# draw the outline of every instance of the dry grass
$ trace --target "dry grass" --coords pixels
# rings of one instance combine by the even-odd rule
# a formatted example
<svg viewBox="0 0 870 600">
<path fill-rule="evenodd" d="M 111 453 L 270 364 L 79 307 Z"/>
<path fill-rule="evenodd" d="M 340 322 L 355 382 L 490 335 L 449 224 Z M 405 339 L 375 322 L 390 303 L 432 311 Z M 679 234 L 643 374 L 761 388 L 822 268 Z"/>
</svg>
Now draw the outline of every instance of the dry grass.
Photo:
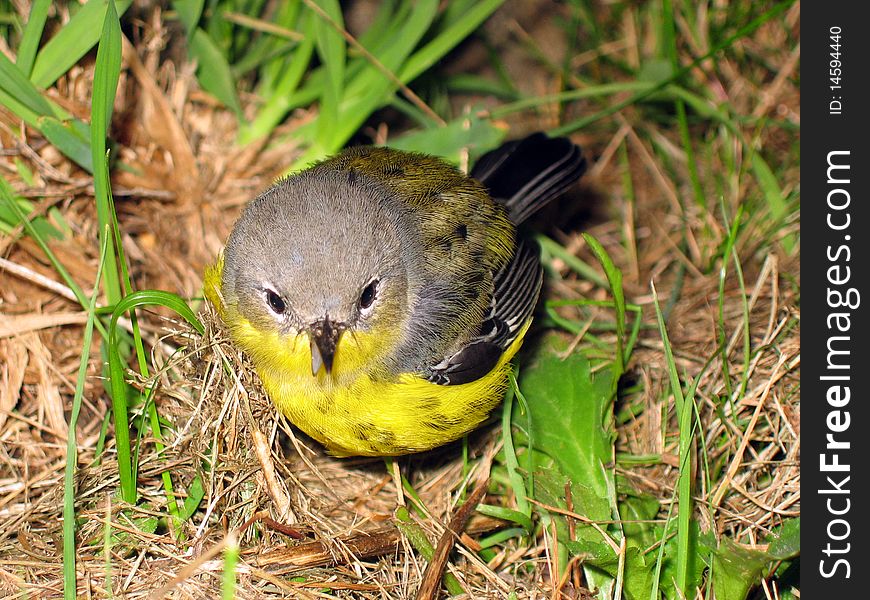
<svg viewBox="0 0 870 600">
<path fill-rule="evenodd" d="M 414 596 L 427 565 L 394 526 L 396 505 L 407 500 L 381 460 L 334 460 L 277 418 L 250 370 L 204 308 L 207 333 L 201 337 L 155 313 L 142 322 L 160 372 L 155 400 L 169 425 L 166 451 L 158 455 L 153 439 L 141 439 L 139 490 L 147 499 L 138 509 L 120 503 L 111 432 L 101 453 L 101 429 L 109 409 L 97 343 L 92 349 L 84 405 L 78 431 L 79 593 L 84 596 L 211 598 L 220 594 L 223 546 L 234 538 L 241 546 L 237 593 L 238 598 L 291 597 L 404 598 Z M 660 291 L 683 285 L 668 320 L 680 374 L 697 379 L 702 447 L 696 469 L 712 476 L 695 489 L 701 528 L 752 545 L 788 516 L 799 515 L 799 261 L 764 244 L 739 246 L 747 299 L 733 274 L 726 281 L 723 324 L 729 350 L 724 365 L 718 349 L 718 273 L 698 268 L 714 257 L 727 234 L 719 221 L 678 198 L 690 195 L 684 157 L 675 131 L 636 132 L 653 128 L 629 108 L 617 116 L 622 127 L 605 139 L 586 133 L 578 139 L 598 161 L 583 183 L 584 193 L 607 203 L 598 212 L 623 218 L 604 218 L 588 226 L 624 272 L 629 300 L 643 306 L 645 324 L 655 323 L 648 283 L 653 278 Z M 160 59 L 169 36 L 156 22 L 127 50 L 114 123 L 122 161 L 133 169 L 114 173 L 116 203 L 137 288 L 162 288 L 193 297 L 199 292 L 203 267 L 216 254 L 243 204 L 292 161 L 293 148 L 233 148 L 234 118 L 197 89 L 190 67 Z M 61 506 L 67 425 L 85 315 L 67 296 L 35 244 L 23 236 L 0 237 L 0 508 L 0 590 L 7 597 L 59 597 L 61 593 Z M 14 138 L 9 114 L 0 109 L 1 171 L 21 196 L 35 198 L 39 215 L 56 206 L 72 233 L 51 247 L 86 291 L 95 278 L 98 250 L 91 181 L 38 136 Z M 669 506 L 676 476 L 675 417 L 661 340 L 653 328 L 644 332 L 629 369 L 640 390 L 623 403 L 643 406 L 618 427 L 617 452 L 663 455 L 662 465 L 620 469 L 625 477 Z M 474 517 L 448 568 L 472 597 L 557 597 L 557 587 L 570 597 L 583 597 L 570 583 L 554 583 L 550 539 L 542 536 L 527 547 L 512 541 L 487 565 L 473 554 L 474 535 L 501 527 L 496 521 Z M 412 523 L 435 544 L 457 508 L 459 494 L 487 473 L 467 472 L 457 444 L 439 451 L 397 462 L 429 512 Z M 759 84 L 735 63 L 719 69 L 731 80 L 713 82 L 739 111 L 790 115 L 799 125 L 799 93 L 788 76 Z M 160 475 L 167 470 L 181 492 L 199 475 L 206 495 L 193 517 L 182 524 L 154 521 L 165 500 Z M 85 63 L 72 71 L 48 94 L 80 118 L 88 114 L 92 65 Z M 553 287 L 554 296 L 605 296 L 591 283 L 570 279 Z M 471 436 L 473 455 L 492 458 L 498 443 L 491 427 Z M 636 201 L 626 199 L 616 150 L 626 142 Z M 799 53 L 785 48 L 767 60 L 792 74 Z M 771 26 L 744 45 L 769 49 L 781 34 Z M 744 298 L 748 304 L 748 329 L 754 354 L 747 365 L 743 358 Z M 593 262 L 577 233 L 565 233 L 563 244 Z M 22 160 L 35 174 L 31 185 L 20 179 L 13 161 Z M 733 204 L 750 190 L 741 180 L 724 197 Z M 661 148 L 669 150 L 678 176 L 661 168 Z M 798 172 L 780 173 L 783 186 L 797 186 Z M 104 554 L 104 534 L 111 525 L 111 561 Z M 770 138 L 759 143 L 787 146 L 789 141 Z"/>
</svg>

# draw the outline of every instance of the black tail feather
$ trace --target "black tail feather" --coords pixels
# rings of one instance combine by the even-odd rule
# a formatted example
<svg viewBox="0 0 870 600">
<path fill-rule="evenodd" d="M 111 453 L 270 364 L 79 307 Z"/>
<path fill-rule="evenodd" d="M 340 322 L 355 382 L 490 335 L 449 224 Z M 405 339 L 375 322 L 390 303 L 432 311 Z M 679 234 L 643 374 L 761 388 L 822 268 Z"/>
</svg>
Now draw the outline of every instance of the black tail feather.
<svg viewBox="0 0 870 600">
<path fill-rule="evenodd" d="M 519 224 L 572 186 L 586 170 L 587 163 L 580 147 L 574 144 L 567 138 L 549 138 L 546 134 L 539 132 L 522 139 L 508 142 L 482 156 L 472 168 L 470 175 L 485 185 L 493 198 L 505 205 L 513 222 Z"/>
</svg>

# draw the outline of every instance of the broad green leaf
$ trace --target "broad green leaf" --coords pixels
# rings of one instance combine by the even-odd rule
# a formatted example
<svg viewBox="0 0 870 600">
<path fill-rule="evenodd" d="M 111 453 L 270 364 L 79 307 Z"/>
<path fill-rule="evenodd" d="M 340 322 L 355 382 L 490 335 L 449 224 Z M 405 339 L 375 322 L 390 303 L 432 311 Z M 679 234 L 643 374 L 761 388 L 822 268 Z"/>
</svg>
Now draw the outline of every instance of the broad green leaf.
<svg viewBox="0 0 870 600">
<path fill-rule="evenodd" d="M 611 517 L 611 502 L 607 496 L 598 494 L 592 487 L 581 481 L 571 481 L 563 474 L 551 469 L 535 471 L 534 475 L 535 485 L 535 499 L 545 505 L 567 509 L 566 489 L 570 484 L 571 498 L 571 511 L 593 521 L 609 521 Z M 600 544 L 610 548 L 600 531 L 585 523 L 575 522 L 575 539 L 596 545 Z M 560 516 L 556 522 L 559 529 L 559 539 L 568 540 L 567 522 Z M 615 556 L 610 549 L 606 556 Z M 609 526 L 605 525 L 601 528 L 606 532 Z"/>
<path fill-rule="evenodd" d="M 781 561 L 794 558 L 800 554 L 800 518 L 793 518 L 785 522 L 774 535 L 770 536 L 766 551 L 749 548 L 735 543 L 729 538 L 723 538 L 718 543 L 710 533 L 699 537 L 701 544 L 713 553 L 712 576 L 713 587 L 717 600 L 744 600 L 752 589 L 760 584 L 762 578 L 769 576 L 772 568 Z"/>
<path fill-rule="evenodd" d="M 415 131 L 389 140 L 388 145 L 394 148 L 409 151 L 420 152 L 442 157 L 454 163 L 459 163 L 461 151 L 467 150 L 470 155 L 476 157 L 498 145 L 504 139 L 504 130 L 493 125 L 491 121 L 470 117 L 449 122 L 446 126 L 419 131 Z"/>
<path fill-rule="evenodd" d="M 759 583 L 762 576 L 766 575 L 773 559 L 766 553 L 741 546 L 727 538 L 723 537 L 718 548 L 714 554 L 712 571 L 713 587 L 717 600 L 745 600 L 751 588 Z"/>
<path fill-rule="evenodd" d="M 623 531 L 627 537 L 635 541 L 640 545 L 646 547 L 652 547 L 660 538 L 661 526 L 652 522 L 657 517 L 660 507 L 660 502 L 654 496 L 629 494 L 619 502 L 619 509 L 620 517 L 623 521 Z"/>
<path fill-rule="evenodd" d="M 800 517 L 787 520 L 783 525 L 770 542 L 767 551 L 768 555 L 779 560 L 785 560 L 793 558 L 799 555 L 800 551 Z"/>
<path fill-rule="evenodd" d="M 174 0 L 172 3 L 173 8 L 177 11 L 179 18 L 184 26 L 186 35 L 189 39 L 193 34 L 200 20 L 205 2 L 205 0 Z"/>
<path fill-rule="evenodd" d="M 643 549 L 633 545 L 627 545 L 625 552 L 623 579 L 623 591 L 625 600 L 649 600 L 649 591 L 653 586 L 655 575 L 655 556 L 644 554 Z M 605 573 L 612 578 L 616 578 L 619 571 L 619 561 L 613 549 L 607 546 L 605 550 L 583 542 L 566 542 L 566 546 L 572 554 L 584 557 L 584 565 L 587 569 L 598 570 Z"/>
<path fill-rule="evenodd" d="M 235 81 L 228 63 L 224 55 L 209 35 L 201 28 L 197 28 L 190 40 L 190 55 L 197 60 L 197 69 L 198 79 L 203 88 L 213 95 L 236 114 L 238 119 L 242 120 L 242 110 L 237 94 Z"/>
<path fill-rule="evenodd" d="M 561 472 L 573 482 L 584 482 L 598 497 L 606 498 L 612 486 L 607 482 L 612 478 L 611 467 L 604 466 L 613 462 L 613 447 L 612 402 L 613 378 L 610 368 L 603 368 L 592 374 L 588 359 L 580 354 L 573 354 L 563 359 L 554 350 L 555 337 L 550 337 L 550 343 L 544 344 L 532 364 L 524 368 L 519 382 L 528 404 L 531 429 L 530 436 L 537 450 L 551 457 Z M 514 424 L 521 429 L 525 427 L 524 418 L 517 418 Z"/>
</svg>

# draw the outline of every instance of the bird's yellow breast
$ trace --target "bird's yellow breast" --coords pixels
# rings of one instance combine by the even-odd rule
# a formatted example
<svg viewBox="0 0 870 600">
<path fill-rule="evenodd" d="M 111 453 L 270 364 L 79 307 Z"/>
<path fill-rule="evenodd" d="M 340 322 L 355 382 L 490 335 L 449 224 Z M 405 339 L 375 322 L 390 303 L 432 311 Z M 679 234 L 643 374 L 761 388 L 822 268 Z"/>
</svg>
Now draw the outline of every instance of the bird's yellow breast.
<svg viewBox="0 0 870 600">
<path fill-rule="evenodd" d="M 288 336 L 259 332 L 239 315 L 238 320 L 230 326 L 234 339 L 251 357 L 267 392 L 279 410 L 293 423 L 336 455 L 393 455 L 426 450 L 456 439 L 479 425 L 502 399 L 506 387 L 510 360 L 522 343 L 522 335 L 509 347 L 493 370 L 480 379 L 461 385 L 447 386 L 435 384 L 415 374 L 405 373 L 389 379 L 356 367 L 365 363 L 366 349 L 376 346 L 359 333 L 353 342 L 343 335 L 331 374 L 320 371 L 317 376 L 312 375 L 310 349 L 306 334 Z"/>
</svg>

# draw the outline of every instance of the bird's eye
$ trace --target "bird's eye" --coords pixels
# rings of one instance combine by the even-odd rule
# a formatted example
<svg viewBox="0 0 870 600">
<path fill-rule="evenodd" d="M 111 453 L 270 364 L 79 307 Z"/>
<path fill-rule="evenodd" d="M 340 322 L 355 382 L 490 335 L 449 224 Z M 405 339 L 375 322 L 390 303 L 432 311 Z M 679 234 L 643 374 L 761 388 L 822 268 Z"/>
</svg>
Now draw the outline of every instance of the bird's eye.
<svg viewBox="0 0 870 600">
<path fill-rule="evenodd" d="M 283 314 L 286 310 L 286 304 L 282 298 L 275 292 L 271 290 L 266 290 L 266 299 L 269 306 L 274 313 L 279 315 Z"/>
<path fill-rule="evenodd" d="M 359 301 L 359 305 L 361 309 L 367 309 L 371 307 L 376 297 L 378 280 L 372 280 L 365 288 L 362 292 Z"/>
</svg>

